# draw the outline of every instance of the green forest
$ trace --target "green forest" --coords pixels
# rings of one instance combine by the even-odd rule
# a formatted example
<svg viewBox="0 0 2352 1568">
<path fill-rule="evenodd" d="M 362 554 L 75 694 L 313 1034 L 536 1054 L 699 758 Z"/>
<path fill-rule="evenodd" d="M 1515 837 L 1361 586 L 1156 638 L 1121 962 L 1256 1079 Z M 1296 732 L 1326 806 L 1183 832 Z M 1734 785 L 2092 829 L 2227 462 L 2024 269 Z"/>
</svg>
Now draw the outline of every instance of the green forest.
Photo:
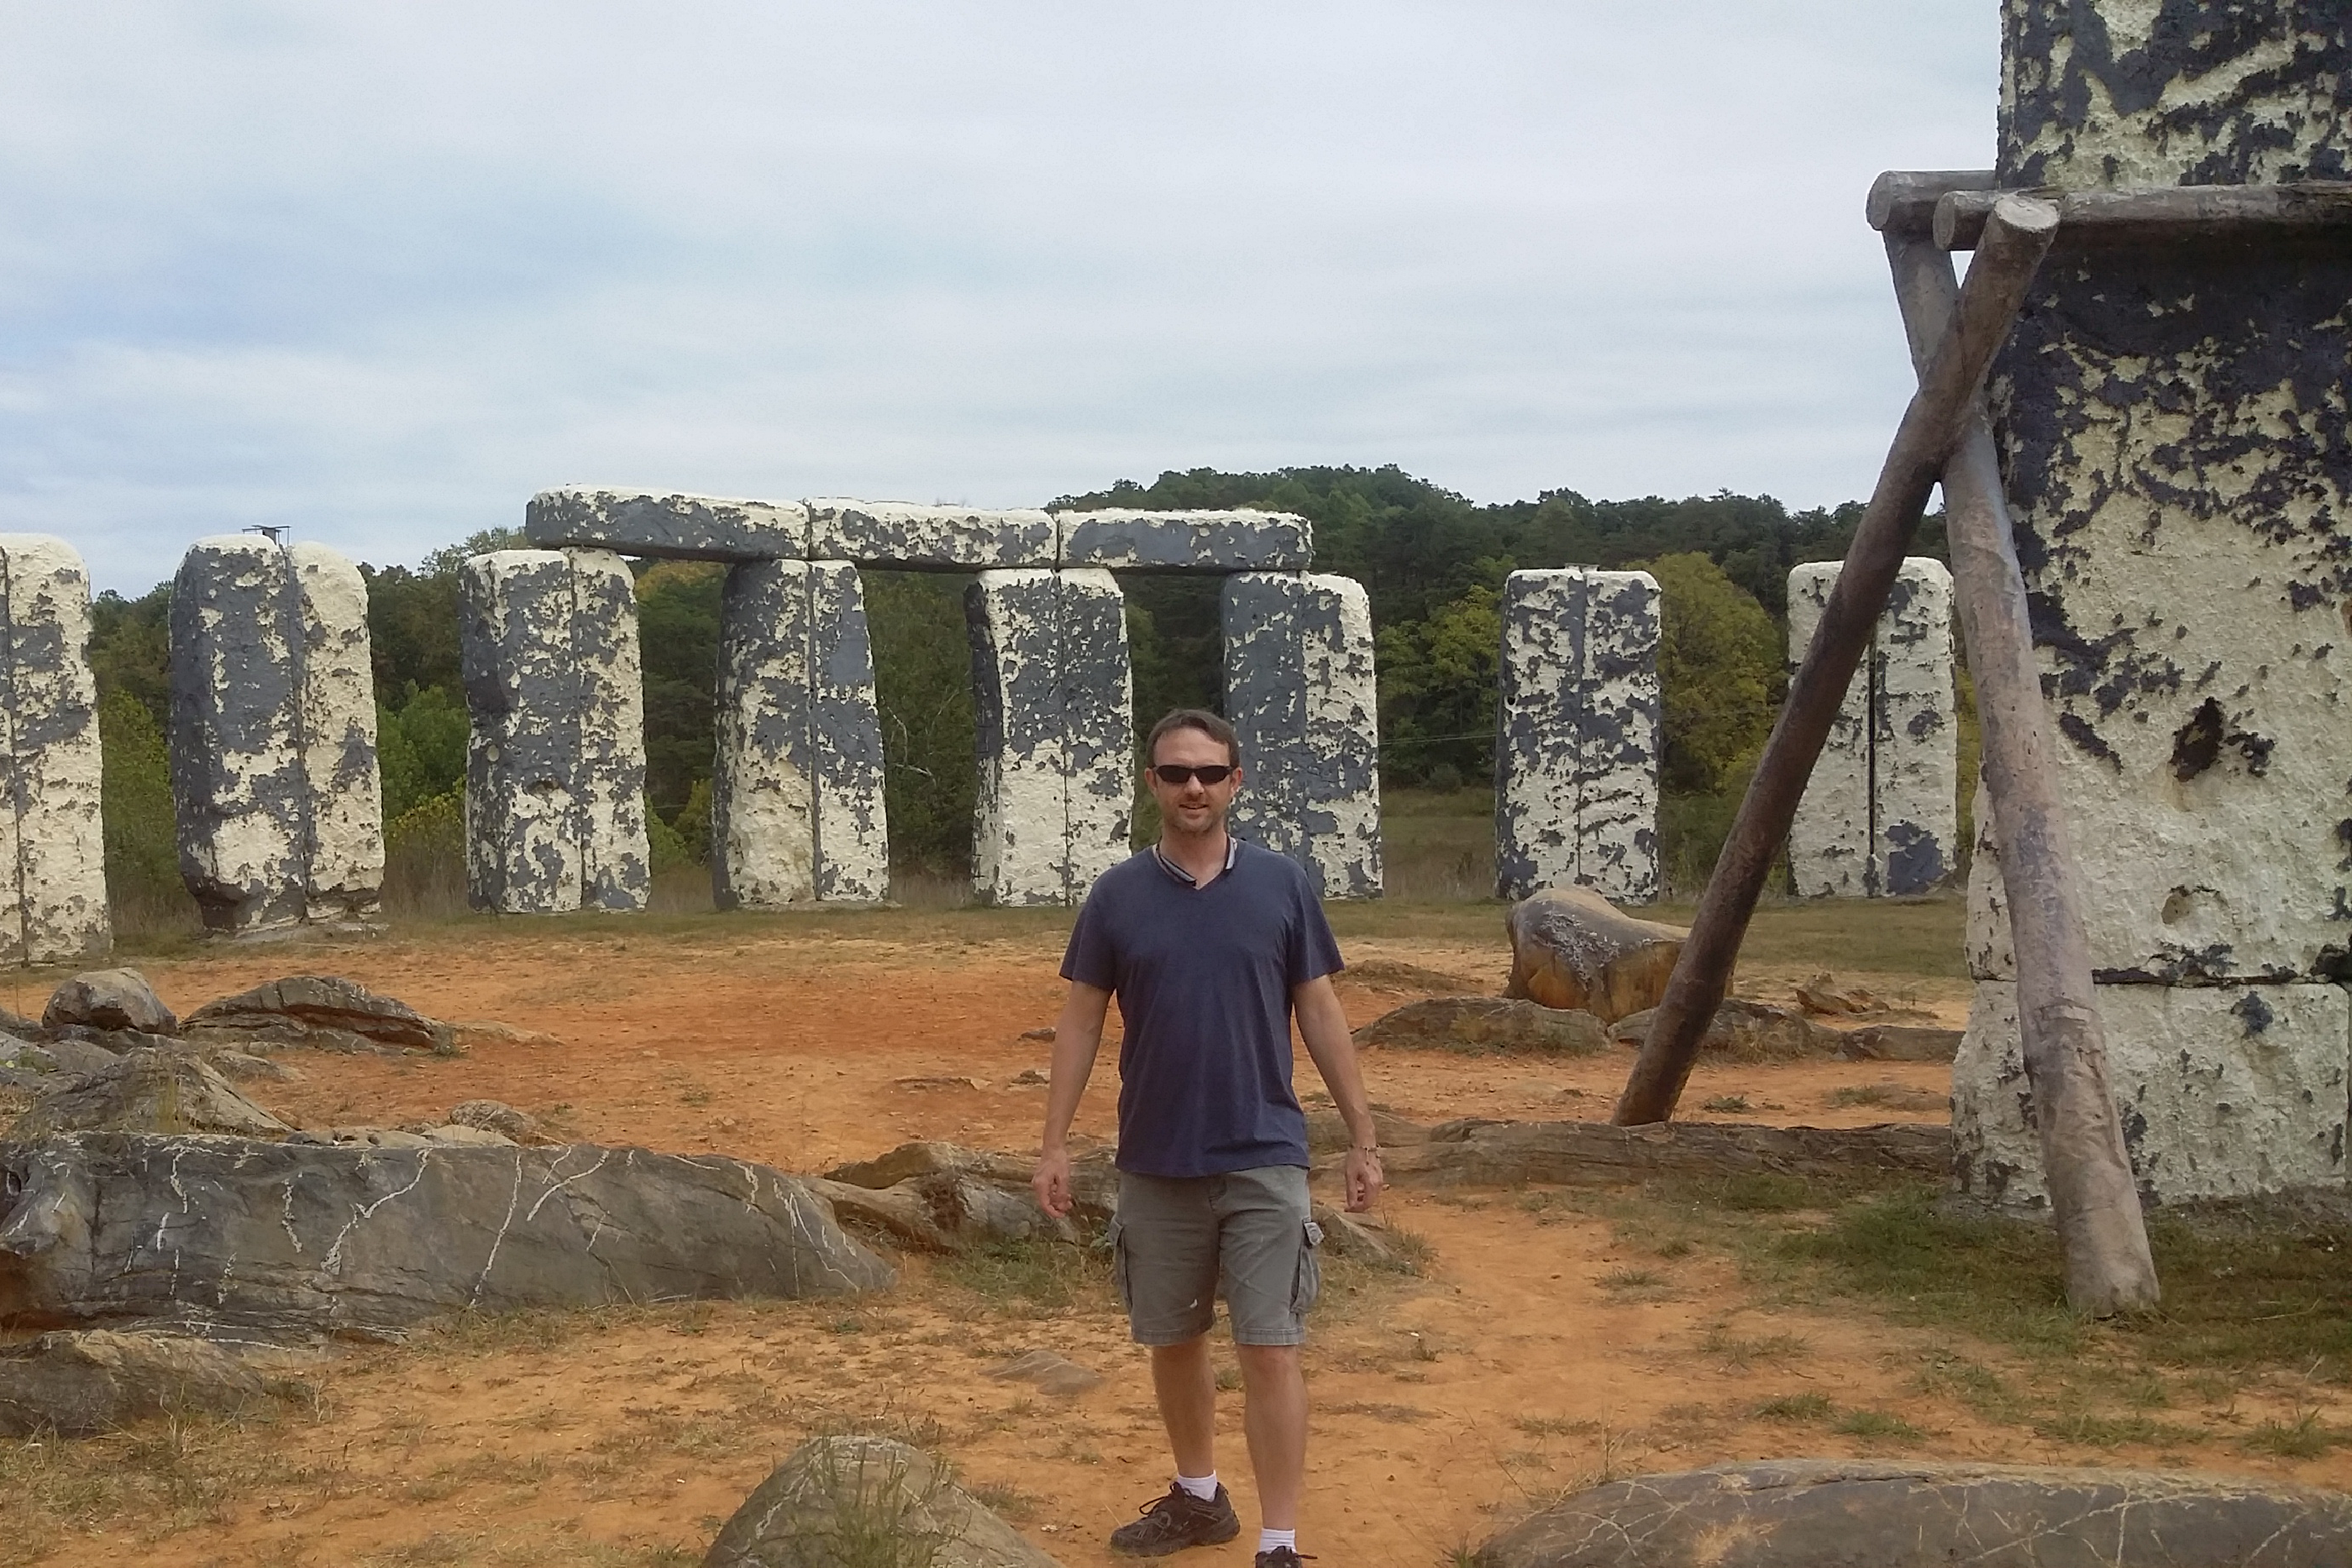
<svg viewBox="0 0 2352 1568">
<path fill-rule="evenodd" d="M 1567 489 L 1499 505 L 1479 505 L 1393 468 L 1298 467 L 1257 475 L 1194 470 L 1055 500 L 1055 507 L 1257 507 L 1301 513 L 1313 523 L 1317 570 L 1353 576 L 1367 587 L 1376 632 L 1383 788 L 1445 798 L 1491 784 L 1501 585 L 1511 570 L 1577 564 L 1650 570 L 1663 585 L 1664 810 L 1671 877 L 1705 876 L 1736 790 L 1762 744 L 1785 686 L 1785 582 L 1792 565 L 1843 556 L 1862 506 L 1790 513 L 1776 500 L 1724 494 L 1677 500 L 1591 501 Z M 494 530 L 449 545 L 414 568 L 362 566 L 368 586 L 388 844 L 388 892 L 421 878 L 456 898 L 467 719 L 458 677 L 457 569 L 467 554 L 520 544 L 519 531 Z M 894 861 L 940 878 L 960 876 L 971 856 L 974 733 L 960 576 L 873 571 L 865 576 L 887 765 L 887 800 Z M 100 699 L 109 873 L 121 915 L 172 907 L 178 887 L 164 756 L 168 582 L 134 600 L 109 591 L 95 602 L 92 653 Z M 688 869 L 705 858 L 713 747 L 713 692 L 724 569 L 710 563 L 637 561 L 649 788 L 656 873 Z M 1136 575 L 1124 580 L 1139 727 L 1173 706 L 1221 706 L 1217 580 Z M 1916 549 L 1943 555 L 1939 519 L 1930 517 Z"/>
</svg>

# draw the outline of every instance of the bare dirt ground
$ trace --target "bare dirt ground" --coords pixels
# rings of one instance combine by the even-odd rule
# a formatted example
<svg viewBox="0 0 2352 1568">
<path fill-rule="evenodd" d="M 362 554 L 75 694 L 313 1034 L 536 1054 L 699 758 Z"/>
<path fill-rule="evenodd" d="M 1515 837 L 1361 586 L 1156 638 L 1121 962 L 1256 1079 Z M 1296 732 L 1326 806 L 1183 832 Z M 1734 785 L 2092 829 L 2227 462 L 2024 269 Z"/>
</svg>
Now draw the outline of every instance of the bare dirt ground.
<svg viewBox="0 0 2352 1568">
<path fill-rule="evenodd" d="M 1101 1538 L 1167 1484 L 1168 1466 L 1141 1363 L 1098 1276 L 1081 1263 L 1025 1281 L 908 1257 L 897 1291 L 850 1302 L 692 1304 L 455 1323 L 401 1347 L 347 1349 L 314 1374 L 311 1402 L 233 1422 L 172 1422 L 84 1444 L 13 1445 L 0 1470 L 0 1563 L 659 1563 L 697 1562 L 722 1519 L 809 1432 L 882 1424 L 935 1443 L 1040 1547 L 1071 1566 L 1111 1563 Z M 1797 1287 L 1743 1255 L 1735 1234 L 1636 1197 L 1539 1191 L 1391 1194 L 1384 1219 L 1427 1248 L 1417 1277 L 1335 1265 L 1307 1361 L 1318 1413 L 1301 1547 L 1328 1563 L 1436 1564 L 1530 1507 L 1598 1478 L 1759 1457 L 1874 1453 L 2201 1468 L 2352 1486 L 2352 1454 L 2325 1443 L 2301 1459 L 2246 1446 L 2262 1422 L 2324 1430 L 2351 1418 L 2337 1384 L 2277 1375 L 2198 1379 L 2116 1365 L 2055 1366 Z M 809 1173 L 918 1137 L 1033 1150 L 1045 1091 L 1013 1081 L 1049 1050 L 1020 1035 L 1055 1017 L 1066 914 L 912 912 L 820 917 L 456 922 L 352 946 L 220 948 L 141 965 L 177 1009 L 290 972 L 343 973 L 447 1019 L 499 1019 L 561 1043 L 479 1039 L 457 1060 L 299 1056 L 299 1082 L 259 1086 L 257 1099 L 311 1126 L 437 1120 L 465 1098 L 506 1100 L 568 1138 L 727 1153 Z M 1605 1118 L 1630 1057 L 1564 1060 L 1368 1052 L 1374 1100 L 1409 1117 Z M 1949 1072 L 1938 1064 L 1702 1065 L 1684 1102 L 1689 1115 L 1826 1125 L 1942 1118 Z M 1498 986 L 1507 966 L 1494 911 L 1343 919 L 1347 955 Z M 1770 1001 L 1821 967 L 1899 1000 L 1916 1020 L 1964 1021 L 1966 982 L 1909 969 L 1855 968 L 1763 943 L 1739 989 Z M 1091 1393 L 1059 1400 L 989 1375 L 1013 1354 L 1042 1346 L 1108 1375 Z M 2085 1412 L 2161 1407 L 2163 1421 L 2031 1423 L 1983 1396 L 1997 1386 Z M 1248 1527 L 1256 1523 L 1233 1392 L 1220 1459 Z M 1341 987 L 1358 1025 L 1421 992 L 1389 979 Z M 1106 1052 L 1079 1129 L 1109 1136 L 1116 1080 Z M 1245 1563 L 1255 1537 L 1242 1540 L 1184 1561 Z M 49 980 L 33 978 L 8 1004 L 37 1012 Z"/>
</svg>

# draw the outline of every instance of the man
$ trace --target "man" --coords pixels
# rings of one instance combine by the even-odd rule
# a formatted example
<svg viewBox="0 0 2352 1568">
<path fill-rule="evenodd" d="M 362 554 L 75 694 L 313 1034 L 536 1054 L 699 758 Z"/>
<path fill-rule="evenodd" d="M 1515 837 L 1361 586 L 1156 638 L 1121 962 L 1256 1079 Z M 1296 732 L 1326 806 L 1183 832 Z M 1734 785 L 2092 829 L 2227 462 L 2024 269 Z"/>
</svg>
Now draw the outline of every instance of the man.
<svg viewBox="0 0 2352 1568">
<path fill-rule="evenodd" d="M 1263 1517 L 1256 1568 L 1299 1568 L 1296 1531 L 1307 1445 L 1307 1405 L 1301 1357 L 1305 1315 L 1320 1285 L 1308 1196 L 1305 1117 L 1292 1089 L 1291 1016 L 1352 1135 L 1343 1174 L 1348 1208 L 1369 1209 L 1383 1186 L 1377 1139 L 1346 1020 L 1329 977 L 1342 963 L 1307 874 L 1290 860 L 1228 835 L 1225 817 L 1244 780 L 1234 729 L 1218 716 L 1181 709 L 1163 717 L 1148 737 L 1146 780 L 1162 812 L 1160 841 L 1098 878 L 1078 915 L 1062 970 L 1071 988 L 1056 1025 L 1042 1152 L 1033 1181 L 1041 1204 L 1055 1216 L 1069 1212 L 1071 1164 L 1066 1139 L 1097 1051 L 1108 1001 L 1117 995 L 1125 1028 L 1119 1063 L 1119 1198 L 1110 1234 L 1116 1282 L 1137 1342 L 1150 1347 L 1154 1387 L 1178 1472 L 1170 1491 L 1110 1536 L 1114 1550 L 1148 1556 L 1233 1539 L 1241 1527 L 1213 1461 L 1214 1375 L 1206 1339 L 1217 1294 L 1224 1298 L 1244 1379 L 1246 1441 Z"/>
</svg>

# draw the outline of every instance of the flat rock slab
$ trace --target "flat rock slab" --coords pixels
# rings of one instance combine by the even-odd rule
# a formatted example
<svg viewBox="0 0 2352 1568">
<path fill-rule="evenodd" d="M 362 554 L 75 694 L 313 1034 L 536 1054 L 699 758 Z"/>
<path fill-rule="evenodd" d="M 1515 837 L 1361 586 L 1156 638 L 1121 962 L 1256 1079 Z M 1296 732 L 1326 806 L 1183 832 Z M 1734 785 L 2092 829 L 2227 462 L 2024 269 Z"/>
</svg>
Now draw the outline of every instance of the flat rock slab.
<svg viewBox="0 0 2352 1568">
<path fill-rule="evenodd" d="M 1954 1061 L 1965 1036 L 1961 1030 L 1933 1027 L 1879 1024 L 1855 1030 L 1837 1039 L 1837 1054 L 1851 1061 Z"/>
<path fill-rule="evenodd" d="M 1302 516 L 1250 509 L 1156 511 L 1111 509 L 1056 513 L 1060 539 L 1060 564 L 1066 567 L 1100 567 L 1122 570 L 1218 573 L 1307 570 L 1312 559 L 1311 525 Z"/>
<path fill-rule="evenodd" d="M 1702 1055 L 1741 1061 L 1781 1061 L 1839 1054 L 1840 1036 L 1791 1010 L 1733 997 L 1720 1003 L 1699 1043 Z M 1645 1042 L 1655 1009 L 1646 1009 L 1619 1019 L 1610 1030 L 1611 1038 L 1622 1045 L 1638 1049 Z"/>
<path fill-rule="evenodd" d="M 268 982 L 250 990 L 202 1006 L 190 1014 L 184 1026 L 194 1036 L 212 1031 L 259 1036 L 292 1044 L 311 1043 L 302 1037 L 321 1030 L 331 1039 L 319 1042 L 341 1050 L 331 1037 L 355 1034 L 369 1042 L 404 1051 L 451 1051 L 455 1035 L 449 1026 L 426 1018 L 398 999 L 376 993 L 340 977 L 298 976 Z"/>
<path fill-rule="evenodd" d="M 894 1270 L 840 1230 L 826 1206 L 793 1177 L 740 1160 L 604 1146 L 362 1148 L 260 1142 L 243 1138 L 92 1133 L 0 1145 L 0 1176 L 11 1196 L 0 1226 L 0 1322 L 27 1326 L 96 1326 L 124 1319 L 236 1326 L 264 1336 L 389 1335 L 436 1314 L 693 1299 L 831 1296 L 888 1286 Z"/>
<path fill-rule="evenodd" d="M 1076 1243 L 1107 1225 L 1116 1202 L 1118 1179 L 1107 1154 L 1094 1154 L 1074 1161 L 1071 1214 L 1051 1217 L 1038 1205 L 1029 1184 L 1034 1160 L 1025 1156 L 974 1150 L 946 1143 L 920 1142 L 902 1145 L 873 1160 L 848 1164 L 808 1183 L 845 1219 L 887 1234 L 901 1243 L 931 1251 L 960 1252 L 980 1246 L 1036 1238 Z"/>
<path fill-rule="evenodd" d="M 46 1094 L 11 1125 L 5 1137 L 19 1144 L 68 1132 L 124 1131 L 166 1134 L 225 1134 L 264 1138 L 281 1137 L 292 1129 L 238 1092 L 218 1070 L 192 1055 L 144 1048 L 128 1052 Z"/>
<path fill-rule="evenodd" d="M 537 494 L 526 507 L 525 535 L 536 548 L 606 549 L 628 556 L 741 562 L 802 558 L 806 553 L 809 533 L 809 509 L 800 503 L 723 498 L 688 494 L 566 486 Z"/>
<path fill-rule="evenodd" d="M 1983 1568 L 2340 1568 L 2352 1559 L 2352 1500 L 2335 1493 L 2221 1477 L 2106 1470 L 1795 1458 L 1631 1479 L 1571 1495 L 1484 1545 L 1476 1556 L 1483 1568 L 1646 1568 L 1704 1563 L 1710 1568 L 1946 1568 L 1958 1562 Z"/>
<path fill-rule="evenodd" d="M 70 1438 L 102 1435 L 144 1418 L 200 1413 L 230 1415 L 302 1391 L 297 1380 L 254 1366 L 247 1359 L 207 1341 L 163 1334 L 94 1331 L 52 1333 L 0 1349 L 0 1435 L 20 1438 L 51 1432 Z"/>
<path fill-rule="evenodd" d="M 705 1568 L 865 1568 L 886 1562 L 927 1564 L 930 1568 L 1057 1568 L 1056 1564 L 960 1487 L 929 1453 L 892 1439 L 863 1435 L 811 1438 L 767 1478 L 723 1526 L 704 1560 Z M 889 1543 L 887 1556 L 877 1552 L 877 1538 Z"/>
<path fill-rule="evenodd" d="M 1526 999 L 1488 997 L 1446 997 L 1416 1001 L 1391 1010 L 1353 1032 L 1358 1046 L 1558 1055 L 1591 1055 L 1604 1050 L 1610 1041 L 1607 1028 L 1591 1012 L 1551 1009 Z"/>
<path fill-rule="evenodd" d="M 1842 1129 L 1672 1122 L 1632 1128 L 1584 1122 L 1511 1123 L 1471 1120 L 1440 1124 L 1424 1143 L 1383 1150 L 1383 1169 L 1391 1182 L 1439 1186 L 1461 1185 L 1508 1186 L 1535 1183 L 1583 1186 L 1624 1186 L 1657 1177 L 1792 1176 L 1832 1179 L 1863 1174 L 1944 1180 L 1952 1169 L 1954 1138 L 1943 1126 L 1893 1124 Z"/>
<path fill-rule="evenodd" d="M 1506 995 L 1528 998 L 1552 1009 L 1586 1010 L 1607 1023 L 1658 1004 L 1687 933 L 1684 929 L 1626 915 L 1588 887 L 1546 889 L 1513 905 L 1506 918 L 1514 956 Z"/>
</svg>

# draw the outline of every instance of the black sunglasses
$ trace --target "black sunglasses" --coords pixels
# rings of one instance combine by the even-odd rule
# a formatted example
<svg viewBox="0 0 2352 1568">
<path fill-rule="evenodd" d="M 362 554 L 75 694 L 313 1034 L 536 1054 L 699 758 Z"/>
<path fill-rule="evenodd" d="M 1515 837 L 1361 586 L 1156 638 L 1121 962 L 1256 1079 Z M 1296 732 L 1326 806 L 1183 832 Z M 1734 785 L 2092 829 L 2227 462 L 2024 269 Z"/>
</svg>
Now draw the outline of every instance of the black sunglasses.
<svg viewBox="0 0 2352 1568">
<path fill-rule="evenodd" d="M 1150 769 L 1161 782 L 1171 787 L 1182 787 L 1196 779 L 1206 787 L 1223 783 L 1235 769 L 1226 765 L 1189 766 L 1183 765 L 1156 765 Z"/>
</svg>

